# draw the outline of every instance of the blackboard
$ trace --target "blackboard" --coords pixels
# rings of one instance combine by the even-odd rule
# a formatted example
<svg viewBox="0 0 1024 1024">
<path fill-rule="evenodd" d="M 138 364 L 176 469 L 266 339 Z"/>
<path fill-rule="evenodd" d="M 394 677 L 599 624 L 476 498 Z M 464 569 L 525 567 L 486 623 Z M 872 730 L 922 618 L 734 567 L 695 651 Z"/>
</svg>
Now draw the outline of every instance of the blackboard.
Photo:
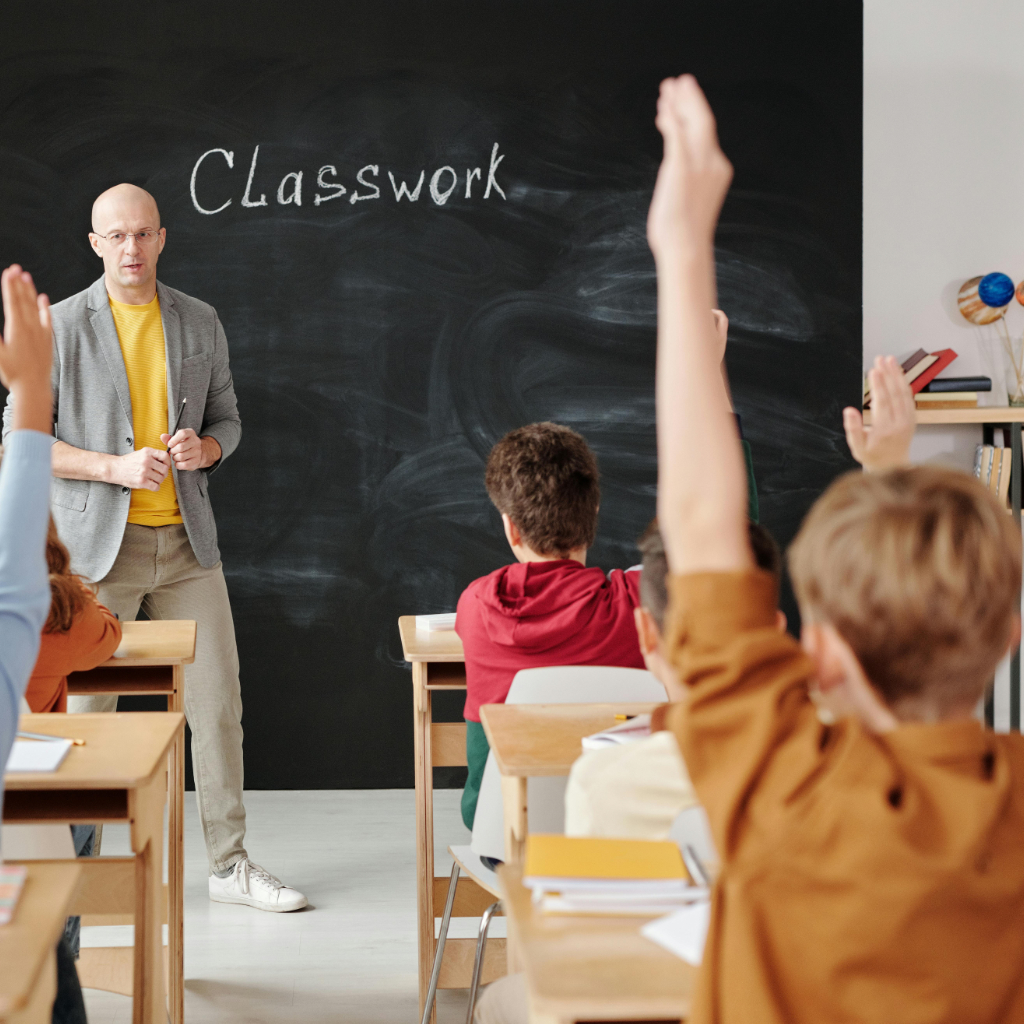
<svg viewBox="0 0 1024 1024">
<path fill-rule="evenodd" d="M 850 463 L 841 434 L 841 407 L 858 401 L 861 369 L 861 3 L 531 1 L 474 0 L 218 4 L 158 1 L 146 5 L 69 3 L 20 12 L 0 36 L 0 261 L 22 261 L 56 301 L 87 286 L 102 270 L 86 239 L 92 198 L 119 180 L 142 184 L 158 198 L 169 239 L 159 268 L 163 281 L 215 305 L 226 328 L 244 432 L 240 448 L 211 482 L 242 663 L 247 785 L 253 788 L 402 787 L 412 782 L 411 684 L 395 628 L 400 613 L 452 610 L 464 585 L 510 558 L 482 483 L 491 444 L 512 426 L 549 418 L 581 430 L 598 454 L 603 476 L 601 523 L 591 562 L 609 568 L 636 562 L 635 539 L 655 511 L 654 388 L 655 287 L 644 222 L 661 147 L 652 122 L 657 84 L 667 74 L 693 70 L 709 92 L 736 175 L 717 238 L 720 303 L 731 317 L 729 365 L 737 407 L 753 449 L 764 523 L 786 544 L 812 500 Z"/>
</svg>

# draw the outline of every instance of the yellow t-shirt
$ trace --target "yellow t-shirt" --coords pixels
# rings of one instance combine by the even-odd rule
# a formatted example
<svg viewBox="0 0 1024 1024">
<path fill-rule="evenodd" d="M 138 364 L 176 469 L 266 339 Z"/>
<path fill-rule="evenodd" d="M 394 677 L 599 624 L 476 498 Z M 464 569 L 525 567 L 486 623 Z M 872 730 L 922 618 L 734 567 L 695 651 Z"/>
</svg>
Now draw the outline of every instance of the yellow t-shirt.
<svg viewBox="0 0 1024 1024">
<path fill-rule="evenodd" d="M 127 373 L 133 416 L 134 449 L 149 447 L 162 451 L 166 449 L 159 436 L 168 431 L 168 404 L 165 343 L 158 296 L 145 305 L 134 305 L 118 302 L 108 297 Z M 149 527 L 183 523 L 177 500 L 172 473 L 168 473 L 158 490 L 132 489 L 128 522 Z"/>
</svg>

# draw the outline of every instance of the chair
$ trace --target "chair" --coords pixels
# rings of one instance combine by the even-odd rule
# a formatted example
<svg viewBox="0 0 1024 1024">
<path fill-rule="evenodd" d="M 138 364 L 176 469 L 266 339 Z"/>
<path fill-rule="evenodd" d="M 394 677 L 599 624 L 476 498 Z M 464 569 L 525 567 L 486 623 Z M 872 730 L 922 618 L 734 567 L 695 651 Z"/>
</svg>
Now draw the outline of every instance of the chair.
<svg viewBox="0 0 1024 1024">
<path fill-rule="evenodd" d="M 506 699 L 507 704 L 627 703 L 664 702 L 668 699 L 663 684 L 646 670 L 603 666 L 562 666 L 522 670 L 516 674 Z M 505 855 L 503 806 L 500 775 L 493 754 L 489 754 L 482 779 L 470 846 L 476 854 L 503 860 Z M 528 782 L 528 827 L 530 832 L 564 833 L 564 798 L 567 778 L 530 778 Z"/>
<path fill-rule="evenodd" d="M 504 859 L 503 804 L 500 777 L 493 755 L 489 754 L 480 789 L 470 846 L 448 847 L 454 861 L 422 1023 L 428 1024 L 436 990 L 458 879 L 463 872 L 496 898 L 481 916 L 466 1024 L 471 1024 L 490 924 L 501 903 L 496 874 L 481 862 L 481 855 Z M 521 670 L 514 678 L 505 702 L 519 704 L 624 703 L 663 702 L 668 699 L 664 686 L 649 672 L 637 669 L 605 666 L 558 666 Z M 531 778 L 528 783 L 529 827 L 531 831 L 564 833 L 564 795 L 567 783 L 566 778 Z"/>
</svg>

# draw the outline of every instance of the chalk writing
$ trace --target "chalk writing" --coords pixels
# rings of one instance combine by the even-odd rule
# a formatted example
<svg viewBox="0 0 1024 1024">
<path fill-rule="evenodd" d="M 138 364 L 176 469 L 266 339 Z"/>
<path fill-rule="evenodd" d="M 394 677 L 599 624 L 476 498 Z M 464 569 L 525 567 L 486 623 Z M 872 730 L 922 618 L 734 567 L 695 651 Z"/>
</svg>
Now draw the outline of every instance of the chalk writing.
<svg viewBox="0 0 1024 1024">
<path fill-rule="evenodd" d="M 355 173 L 356 184 L 351 191 L 340 181 L 337 165 L 325 164 L 316 173 L 316 192 L 313 197 L 313 207 L 347 195 L 349 204 L 384 198 L 379 186 L 373 179 L 380 179 L 379 164 L 366 164 Z M 195 209 L 203 215 L 215 215 L 227 209 L 233 202 L 233 197 L 213 196 L 214 188 L 203 192 L 203 202 L 199 198 L 197 183 L 206 160 L 217 155 L 224 159 L 229 170 L 235 170 L 234 152 L 218 147 L 205 151 L 194 164 L 190 179 L 190 195 Z M 430 173 L 428 190 L 430 198 L 436 206 L 444 206 L 460 185 L 460 174 L 452 165 L 443 165 Z M 288 171 L 280 180 L 276 189 L 277 205 L 302 207 L 304 170 Z M 396 203 L 419 201 L 428 170 L 422 169 L 412 185 L 405 177 L 397 178 L 391 170 L 385 171 Z M 248 208 L 269 206 L 266 192 L 259 192 L 259 199 L 253 199 L 253 188 L 258 176 L 259 144 L 253 150 L 240 206 Z M 499 145 L 496 141 L 492 147 L 482 199 L 489 200 L 493 191 L 505 201 L 507 197 L 497 178 L 497 171 L 505 156 L 499 152 Z M 484 183 L 482 167 L 466 167 L 464 199 L 473 199 L 473 180 Z M 213 206 L 217 199 L 221 200 L 219 205 Z"/>
</svg>

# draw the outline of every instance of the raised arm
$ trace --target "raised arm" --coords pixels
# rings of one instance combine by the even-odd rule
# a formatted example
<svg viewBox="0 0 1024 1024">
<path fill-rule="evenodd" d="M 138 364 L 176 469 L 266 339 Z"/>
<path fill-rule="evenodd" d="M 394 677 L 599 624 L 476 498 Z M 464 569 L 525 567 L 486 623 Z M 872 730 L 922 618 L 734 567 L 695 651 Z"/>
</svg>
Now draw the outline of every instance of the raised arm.
<svg viewBox="0 0 1024 1024">
<path fill-rule="evenodd" d="M 664 138 L 664 154 L 648 219 L 648 239 L 656 261 L 658 280 L 658 340 L 656 393 L 659 467 L 658 514 L 672 573 L 745 569 L 753 564 L 747 537 L 746 473 L 733 417 L 722 398 L 721 353 L 714 320 L 708 312 L 716 306 L 714 235 L 718 215 L 732 176 L 732 167 L 719 147 L 714 116 L 693 76 L 663 81 L 655 121 Z"/>
<path fill-rule="evenodd" d="M 45 296 L 37 296 L 30 276 L 15 264 L 0 275 L 5 322 L 4 336 L 0 341 L 0 379 L 14 397 L 9 434 L 0 473 L 0 767 L 5 764 L 17 729 L 19 701 L 23 694 L 37 656 L 41 630 L 51 603 L 45 557 L 45 543 L 49 514 L 51 406 L 50 369 L 52 356 L 49 305 Z"/>
</svg>

